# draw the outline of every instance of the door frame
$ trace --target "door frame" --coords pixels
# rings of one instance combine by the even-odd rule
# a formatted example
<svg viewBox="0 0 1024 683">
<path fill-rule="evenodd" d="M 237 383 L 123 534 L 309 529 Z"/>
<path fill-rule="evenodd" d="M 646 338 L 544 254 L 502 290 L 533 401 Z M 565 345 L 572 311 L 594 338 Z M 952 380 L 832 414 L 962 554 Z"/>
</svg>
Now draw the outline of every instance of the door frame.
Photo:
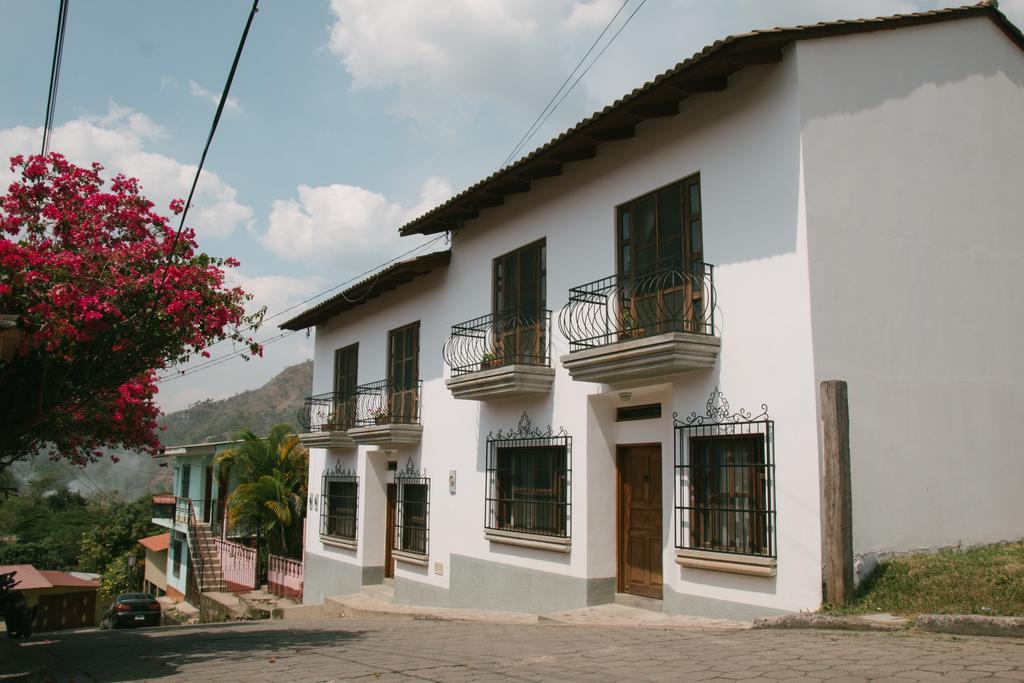
<svg viewBox="0 0 1024 683">
<path fill-rule="evenodd" d="M 616 444 L 615 448 L 616 464 L 615 489 L 616 511 L 616 593 L 626 593 L 626 550 L 628 546 L 628 529 L 624 523 L 625 511 L 623 476 L 625 469 L 625 453 L 629 448 L 652 447 L 657 447 L 659 451 L 659 457 L 663 457 L 664 453 L 663 445 L 661 441 L 620 444 Z M 662 496 L 662 542 L 664 542 L 664 496 Z"/>
</svg>

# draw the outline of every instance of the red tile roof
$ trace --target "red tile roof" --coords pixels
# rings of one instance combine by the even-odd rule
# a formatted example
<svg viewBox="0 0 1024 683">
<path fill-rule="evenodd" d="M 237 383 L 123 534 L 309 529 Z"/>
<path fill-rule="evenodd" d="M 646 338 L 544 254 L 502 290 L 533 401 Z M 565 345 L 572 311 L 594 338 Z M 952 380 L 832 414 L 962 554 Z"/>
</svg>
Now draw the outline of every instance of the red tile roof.
<svg viewBox="0 0 1024 683">
<path fill-rule="evenodd" d="M 142 545 L 147 549 L 154 552 L 166 551 L 169 547 L 170 539 L 170 532 L 165 532 L 165 533 L 143 538 L 138 540 L 138 543 Z"/>
<path fill-rule="evenodd" d="M 986 0 L 974 5 L 868 19 L 842 20 L 785 28 L 776 28 L 729 36 L 712 44 L 589 117 L 520 159 L 500 169 L 400 228 L 401 235 L 440 233 L 462 227 L 464 223 L 477 217 L 482 209 L 503 205 L 505 196 L 530 191 L 533 181 L 561 174 L 565 163 L 594 158 L 601 143 L 635 136 L 635 126 L 650 117 L 678 115 L 680 101 L 694 95 L 725 89 L 728 76 L 747 66 L 781 61 L 781 48 L 799 41 L 894 29 L 981 16 L 987 17 L 1020 48 L 1024 50 L 1024 35 L 998 9 L 995 0 Z"/>
<path fill-rule="evenodd" d="M 15 590 L 43 589 L 57 587 L 69 587 L 98 588 L 98 581 L 86 580 L 75 577 L 65 572 L 53 570 L 36 570 L 30 563 L 20 565 L 6 565 L 0 566 L 0 574 L 16 571 L 15 581 L 20 581 Z"/>
</svg>

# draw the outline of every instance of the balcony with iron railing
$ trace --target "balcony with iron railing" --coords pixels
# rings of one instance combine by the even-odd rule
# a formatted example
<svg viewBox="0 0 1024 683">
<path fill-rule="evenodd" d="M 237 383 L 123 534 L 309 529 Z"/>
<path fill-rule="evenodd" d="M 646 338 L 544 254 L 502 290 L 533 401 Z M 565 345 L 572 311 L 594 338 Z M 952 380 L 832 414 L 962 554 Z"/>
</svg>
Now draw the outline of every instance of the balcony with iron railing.
<svg viewBox="0 0 1024 683">
<path fill-rule="evenodd" d="M 528 312 L 514 311 L 483 316 L 451 326 L 451 335 L 445 342 L 443 352 L 445 361 L 451 370 L 451 378 L 445 382 L 455 398 L 474 400 L 496 399 L 550 392 L 554 375 L 551 365 L 550 343 L 551 313 L 548 309 Z"/>
<path fill-rule="evenodd" d="M 354 425 L 356 400 L 354 395 L 331 392 L 312 396 L 305 399 L 303 406 L 295 416 L 303 432 L 299 436 L 300 440 L 305 446 L 326 447 L 353 447 L 355 444 L 348 434 L 348 429 Z"/>
<path fill-rule="evenodd" d="M 637 273 L 613 275 L 570 289 L 568 301 L 559 314 L 559 328 L 568 341 L 570 352 L 559 358 L 574 380 L 612 384 L 619 384 L 693 370 L 713 367 L 719 352 L 720 340 L 716 334 L 714 316 L 716 302 L 712 265 L 699 262 L 666 264 Z"/>
<path fill-rule="evenodd" d="M 352 425 L 348 430 L 349 437 L 357 444 L 390 445 L 419 443 L 422 433 L 422 426 L 420 418 L 420 407 L 422 391 L 422 382 L 418 380 L 382 380 L 356 386 L 352 412 Z"/>
</svg>

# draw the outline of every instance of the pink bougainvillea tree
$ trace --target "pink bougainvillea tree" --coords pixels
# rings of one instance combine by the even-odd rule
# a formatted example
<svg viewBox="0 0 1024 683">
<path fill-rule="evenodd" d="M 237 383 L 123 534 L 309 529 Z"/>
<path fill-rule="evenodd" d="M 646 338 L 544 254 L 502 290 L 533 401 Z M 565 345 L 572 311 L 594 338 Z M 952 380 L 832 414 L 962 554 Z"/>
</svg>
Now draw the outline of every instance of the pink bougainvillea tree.
<svg viewBox="0 0 1024 683">
<path fill-rule="evenodd" d="M 246 316 L 244 305 L 250 296 L 225 284 L 225 269 L 239 265 L 233 258 L 214 258 L 198 251 L 194 232 L 187 228 L 180 233 L 141 195 L 138 180 L 118 175 L 105 184 L 98 163 L 87 169 L 73 164 L 57 153 L 46 156 L 12 157 L 10 169 L 17 177 L 0 200 L 0 313 L 6 321 L 16 320 L 19 332 L 13 353 L 0 356 L 0 472 L 13 461 L 44 451 L 81 465 L 103 456 L 102 448 L 124 448 L 156 453 L 160 448 L 156 422 L 157 371 L 206 352 L 208 346 L 225 338 L 246 345 L 251 354 L 262 353 L 250 335 L 257 329 L 262 314 Z M 171 213 L 180 214 L 184 204 L 178 199 L 169 206 Z"/>
</svg>

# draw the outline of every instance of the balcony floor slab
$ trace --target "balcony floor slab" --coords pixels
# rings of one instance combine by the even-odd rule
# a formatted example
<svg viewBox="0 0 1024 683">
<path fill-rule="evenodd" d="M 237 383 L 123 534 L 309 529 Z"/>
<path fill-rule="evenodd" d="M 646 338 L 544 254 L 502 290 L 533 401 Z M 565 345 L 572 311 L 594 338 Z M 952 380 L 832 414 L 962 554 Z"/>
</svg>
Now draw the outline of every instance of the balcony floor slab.
<svg viewBox="0 0 1024 683">
<path fill-rule="evenodd" d="M 560 360 L 574 380 L 615 385 L 677 373 L 714 367 L 720 349 L 721 339 L 714 336 L 675 332 L 638 339 L 630 339 L 598 347 L 573 352 L 562 356 Z"/>
<path fill-rule="evenodd" d="M 446 384 L 454 398 L 469 400 L 494 400 L 529 395 L 550 393 L 555 373 L 553 368 L 547 367 L 516 364 L 471 372 L 447 380 Z"/>
<path fill-rule="evenodd" d="M 367 445 L 383 445 L 414 444 L 420 442 L 423 428 L 421 424 L 403 424 L 391 423 L 349 429 L 348 434 L 356 444 Z"/>
<path fill-rule="evenodd" d="M 319 431 L 299 434 L 299 439 L 302 444 L 307 447 L 328 448 L 354 448 L 356 444 L 347 431 Z"/>
</svg>

